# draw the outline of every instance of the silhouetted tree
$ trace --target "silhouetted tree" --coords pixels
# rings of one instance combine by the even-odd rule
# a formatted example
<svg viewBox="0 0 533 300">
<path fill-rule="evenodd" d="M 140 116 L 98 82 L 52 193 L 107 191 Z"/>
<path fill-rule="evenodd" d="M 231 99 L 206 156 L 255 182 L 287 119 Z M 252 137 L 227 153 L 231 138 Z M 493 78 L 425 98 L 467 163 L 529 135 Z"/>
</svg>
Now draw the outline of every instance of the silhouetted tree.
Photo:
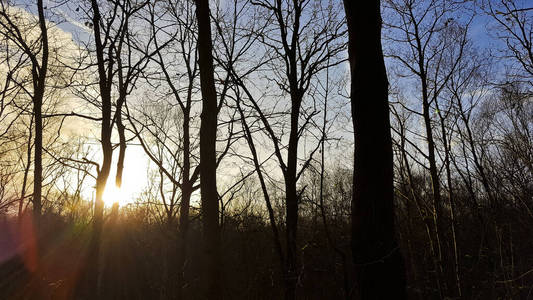
<svg viewBox="0 0 533 300">
<path fill-rule="evenodd" d="M 285 254 L 280 251 L 280 246 L 275 242 L 276 252 L 284 265 L 282 269 L 285 299 L 295 299 L 297 292 L 297 286 L 301 275 L 300 252 L 298 245 L 298 233 L 299 204 L 305 188 L 300 186 L 299 180 L 307 169 L 320 148 L 320 143 L 312 144 L 308 151 L 301 151 L 308 135 L 314 139 L 315 119 L 318 114 L 316 90 L 322 71 L 340 64 L 339 53 L 345 49 L 345 45 L 340 39 L 345 33 L 338 9 L 332 5 L 321 12 L 317 1 L 297 1 L 281 2 L 258 1 L 252 3 L 257 9 L 256 13 L 268 16 L 263 22 L 248 24 L 251 35 L 244 31 L 236 40 L 243 43 L 226 47 L 226 51 L 230 53 L 248 51 L 255 51 L 254 64 L 241 71 L 232 64 L 225 67 L 232 70 L 232 79 L 242 90 L 240 106 L 244 109 L 244 101 L 250 101 L 247 105 L 261 124 L 262 130 L 255 134 L 250 128 L 245 135 L 253 156 L 255 156 L 253 135 L 265 137 L 273 147 L 272 151 L 283 179 L 285 218 Z M 257 89 L 253 82 L 255 75 L 259 78 L 270 78 L 264 89 Z M 263 192 L 267 207 L 269 206 L 270 192 L 263 188 Z M 263 172 L 258 164 L 259 160 L 255 159 L 254 165 L 257 173 Z M 277 225 L 273 223 L 274 219 L 269 216 L 274 237 Z M 267 97 L 270 101 L 262 101 Z"/>
<path fill-rule="evenodd" d="M 111 1 L 104 5 L 96 0 L 92 0 L 87 10 L 87 16 L 90 20 L 89 24 L 92 29 L 94 37 L 94 48 L 96 61 L 99 98 L 96 102 L 92 99 L 101 111 L 101 117 L 89 119 L 100 121 L 100 142 L 102 150 L 102 163 L 91 162 L 97 167 L 96 188 L 96 194 L 94 206 L 93 232 L 88 253 L 86 276 L 87 281 L 86 292 L 98 294 L 99 288 L 98 281 L 100 265 L 100 247 L 103 222 L 104 203 L 103 196 L 111 168 L 112 158 L 114 148 L 112 142 L 113 127 L 117 125 L 119 136 L 119 153 L 116 183 L 119 187 L 122 181 L 121 177 L 126 144 L 122 120 L 122 108 L 126 101 L 126 98 L 146 59 L 142 57 L 136 61 L 132 61 L 132 49 L 133 45 L 130 41 L 130 19 L 145 6 L 147 2 Z M 118 94 L 117 100 L 113 102 L 115 84 Z M 128 65 L 123 64 L 124 54 Z M 104 7 L 104 17 L 102 17 L 102 7 Z M 88 98 L 95 97 L 88 94 Z M 113 104 L 115 104 L 115 109 L 113 112 Z"/>
<path fill-rule="evenodd" d="M 464 48 L 466 44 L 468 29 L 472 16 L 466 13 L 467 21 L 454 19 L 454 13 L 462 8 L 460 3 L 432 1 L 386 1 L 386 7 L 391 17 L 387 22 L 388 33 L 386 37 L 388 41 L 393 41 L 388 56 L 397 62 L 402 74 L 409 78 L 413 78 L 418 83 L 415 89 L 409 90 L 405 85 L 401 92 L 408 93 L 414 93 L 415 104 L 422 109 L 413 109 L 411 104 L 403 106 L 421 119 L 424 125 L 423 130 L 416 133 L 424 138 L 425 144 L 423 148 L 417 144 L 413 144 L 423 159 L 419 160 L 421 166 L 429 172 L 428 184 L 430 189 L 432 205 L 431 212 L 432 222 L 431 231 L 433 258 L 436 271 L 435 276 L 441 298 L 453 293 L 444 277 L 450 273 L 443 266 L 451 256 L 448 252 L 446 236 L 448 231 L 445 225 L 446 213 L 439 164 L 442 160 L 442 169 L 446 167 L 445 151 L 439 152 L 437 138 L 440 130 L 442 135 L 442 128 L 435 124 L 439 116 L 439 104 L 443 99 L 443 92 L 451 77 L 457 70 L 458 63 L 463 59 Z"/>
<path fill-rule="evenodd" d="M 349 36 L 349 55 L 351 79 L 351 105 L 355 147 L 352 210 L 352 249 L 359 292 L 361 299 L 407 299 L 404 264 L 401 252 L 395 238 L 394 215 L 393 161 L 388 104 L 388 83 L 381 46 L 381 30 L 380 1 L 354 2 L 344 0 Z"/>
<path fill-rule="evenodd" d="M 33 114 L 35 125 L 34 129 L 35 133 L 34 140 L 34 165 L 33 176 L 34 180 L 32 197 L 34 216 L 38 225 L 40 219 L 42 207 L 42 189 L 43 169 L 42 165 L 43 147 L 43 122 L 42 109 L 45 92 L 48 64 L 49 52 L 47 22 L 44 12 L 43 0 L 38 0 L 37 5 L 39 33 L 38 43 L 29 43 L 23 34 L 22 30 L 10 14 L 9 7 L 10 3 L 2 2 L 0 13 L 0 24 L 3 28 L 2 33 L 11 41 L 18 45 L 31 62 L 32 89 L 30 97 L 33 103 Z"/>
<path fill-rule="evenodd" d="M 206 266 L 205 285 L 207 299 L 220 299 L 222 286 L 220 272 L 221 266 L 220 249 L 219 207 L 216 180 L 216 167 L 217 163 L 216 152 L 217 120 L 218 109 L 214 77 L 213 56 L 209 0 L 196 0 L 196 16 L 198 24 L 198 60 L 200 75 L 200 82 L 202 97 L 202 107 L 200 131 L 200 178 L 202 213 L 204 243 L 203 248 Z"/>
</svg>

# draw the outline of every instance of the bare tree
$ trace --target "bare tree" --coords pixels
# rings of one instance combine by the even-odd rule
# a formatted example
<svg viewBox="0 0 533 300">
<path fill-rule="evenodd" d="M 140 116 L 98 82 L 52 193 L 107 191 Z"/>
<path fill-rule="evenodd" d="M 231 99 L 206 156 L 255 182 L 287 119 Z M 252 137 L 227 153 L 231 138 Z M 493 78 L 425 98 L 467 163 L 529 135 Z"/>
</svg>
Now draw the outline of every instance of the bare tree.
<svg viewBox="0 0 533 300">
<path fill-rule="evenodd" d="M 407 88 L 408 79 L 402 81 L 404 86 L 402 90 L 404 94 L 418 100 L 413 103 L 409 102 L 402 107 L 423 121 L 424 129 L 420 132 L 410 132 L 414 137 L 424 139 L 426 151 L 416 143 L 409 142 L 421 155 L 420 166 L 429 172 L 432 206 L 431 214 L 433 219 L 432 230 L 434 262 L 436 270 L 436 281 L 440 292 L 446 294 L 450 292 L 444 279 L 445 273 L 443 266 L 449 258 L 444 238 L 447 232 L 444 222 L 446 218 L 445 204 L 443 200 L 439 162 L 443 162 L 443 168 L 447 165 L 445 156 L 439 152 L 437 139 L 440 129 L 446 145 L 446 129 L 441 126 L 436 128 L 435 117 L 443 123 L 439 105 L 442 100 L 443 92 L 453 74 L 457 71 L 459 63 L 464 57 L 464 53 L 469 25 L 472 19 L 469 14 L 461 18 L 455 18 L 454 12 L 463 7 L 455 3 L 432 1 L 427 2 L 419 1 L 387 1 L 386 6 L 390 19 L 387 24 L 388 33 L 386 38 L 391 44 L 388 56 L 399 66 L 398 74 L 407 78 L 415 80 L 420 88 L 411 89 Z M 421 110 L 412 107 L 415 105 L 421 106 Z M 445 149 L 449 146 L 443 145 Z"/>
<path fill-rule="evenodd" d="M 125 128 L 122 122 L 122 109 L 126 102 L 127 96 L 131 91 L 139 74 L 147 62 L 147 58 L 143 56 L 139 57 L 134 56 L 134 42 L 130 31 L 134 16 L 148 3 L 144 1 L 114 1 L 104 4 L 94 0 L 86 7 L 80 2 L 76 12 L 81 9 L 87 19 L 86 23 L 92 30 L 95 45 L 87 45 L 87 49 L 94 49 L 95 64 L 89 63 L 89 67 L 95 66 L 97 70 L 96 76 L 98 83 L 98 97 L 87 91 L 87 83 L 77 93 L 102 112 L 100 117 L 93 117 L 81 114 L 71 114 L 76 116 L 100 122 L 100 143 L 102 151 L 102 163 L 87 162 L 97 167 L 96 186 L 96 196 L 94 206 L 93 235 L 90 243 L 86 277 L 87 288 L 84 292 L 99 294 L 100 243 L 103 224 L 103 218 L 104 206 L 103 195 L 110 172 L 114 147 L 112 141 L 113 128 L 116 124 L 119 137 L 119 156 L 117 166 L 117 172 L 116 185 L 120 187 L 122 180 L 122 171 L 126 145 Z"/>
<path fill-rule="evenodd" d="M 229 53 L 240 53 L 235 55 L 240 61 L 243 52 L 254 51 L 262 54 L 254 57 L 256 64 L 247 70 L 240 70 L 231 65 L 224 66 L 232 71 L 232 79 L 242 90 L 242 100 L 249 101 L 248 107 L 253 111 L 261 125 L 262 138 L 266 138 L 273 147 L 273 152 L 282 175 L 285 195 L 285 229 L 286 251 L 283 255 L 279 242 L 275 241 L 275 247 L 283 266 L 282 270 L 286 299 L 294 299 L 301 274 L 297 242 L 298 210 L 301 195 L 304 189 L 299 188 L 299 180 L 321 146 L 317 142 L 302 158 L 299 147 L 303 142 L 303 137 L 308 134 L 318 113 L 312 97 L 320 72 L 341 62 L 338 55 L 345 47 L 340 40 L 344 33 L 337 10 L 331 6 L 323 12 L 310 1 L 275 2 L 259 1 L 251 3 L 258 9 L 257 13 L 267 16 L 266 23 L 255 23 L 248 32 L 241 32 L 242 38 L 237 38 L 238 43 L 228 43 L 226 48 Z M 280 88 L 269 91 L 270 86 L 257 94 L 252 79 L 257 78 L 269 78 Z M 258 174 L 262 173 L 253 140 L 252 131 L 243 124 L 250 149 L 254 157 L 254 165 Z M 273 215 L 268 213 L 275 239 L 278 231 Z M 269 203 L 268 191 L 262 187 L 268 209 Z M 283 106 L 284 112 L 275 111 Z M 242 111 L 241 118 L 248 116 Z M 241 111 L 245 107 L 241 101 Z M 288 134 L 283 130 L 288 126 Z M 285 96 L 289 100 L 284 104 Z"/>
<path fill-rule="evenodd" d="M 196 0 L 196 15 L 198 26 L 198 60 L 202 98 L 202 107 L 200 131 L 200 178 L 204 247 L 206 270 L 206 298 L 211 299 L 221 299 L 221 270 L 220 248 L 219 207 L 216 180 L 216 167 L 217 163 L 216 150 L 217 122 L 218 109 L 217 104 L 217 95 L 215 87 L 213 59 L 213 46 L 211 34 L 210 8 L 208 0 Z"/>
<path fill-rule="evenodd" d="M 43 147 L 42 143 L 43 135 L 43 121 L 42 112 L 43 100 L 45 93 L 45 86 L 47 75 L 49 52 L 47 22 L 45 18 L 43 0 L 38 0 L 37 5 L 39 33 L 38 41 L 32 42 L 27 41 L 20 27 L 14 19 L 10 11 L 10 3 L 2 2 L 0 13 L 0 25 L 4 29 L 0 32 L 7 38 L 15 43 L 21 49 L 31 62 L 32 85 L 32 89 L 29 93 L 33 104 L 33 113 L 35 122 L 34 153 L 34 169 L 33 174 L 34 180 L 32 197 L 34 214 L 37 224 L 39 223 L 42 207 L 41 199 L 42 193 L 42 165 Z"/>
</svg>

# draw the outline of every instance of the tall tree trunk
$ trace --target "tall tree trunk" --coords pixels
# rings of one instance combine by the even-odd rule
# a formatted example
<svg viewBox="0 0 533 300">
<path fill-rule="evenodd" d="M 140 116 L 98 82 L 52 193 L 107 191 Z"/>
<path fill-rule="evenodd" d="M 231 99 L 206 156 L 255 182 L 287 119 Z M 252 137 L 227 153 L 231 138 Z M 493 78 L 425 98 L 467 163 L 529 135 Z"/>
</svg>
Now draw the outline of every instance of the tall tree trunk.
<svg viewBox="0 0 533 300">
<path fill-rule="evenodd" d="M 287 167 L 284 173 L 286 200 L 286 245 L 287 249 L 286 262 L 286 284 L 285 299 L 296 299 L 296 288 L 299 274 L 299 253 L 297 245 L 297 237 L 299 201 L 299 195 L 297 189 L 297 167 L 298 163 L 299 125 L 300 111 L 304 94 L 298 84 L 297 57 L 295 36 L 291 42 L 291 47 L 286 50 L 287 59 L 289 60 L 289 69 L 287 74 L 288 78 L 291 101 L 291 112 L 289 140 L 287 152 Z M 301 7 L 295 4 L 295 18 L 293 28 L 298 29 L 300 19 Z"/>
<path fill-rule="evenodd" d="M 220 247 L 219 208 L 216 181 L 216 144 L 217 122 L 217 98 L 214 81 L 214 74 L 210 20 L 209 0 L 196 0 L 196 15 L 198 23 L 198 46 L 200 77 L 202 100 L 202 107 L 200 133 L 200 179 L 202 214 L 205 259 L 206 267 L 206 299 L 222 299 L 221 291 L 220 260 Z"/>
<path fill-rule="evenodd" d="M 43 128 L 42 107 L 45 89 L 45 84 L 47 71 L 49 50 L 48 45 L 48 38 L 43 4 L 42 0 L 37 0 L 37 6 L 41 36 L 42 54 L 40 67 L 34 62 L 32 67 L 33 85 L 34 89 L 33 102 L 33 110 L 35 121 L 35 138 L 34 143 L 35 147 L 34 154 L 34 175 L 33 198 L 33 209 L 36 225 L 40 229 L 40 219 L 42 207 L 42 203 L 41 199 L 42 195 L 42 134 Z"/>
<path fill-rule="evenodd" d="M 100 92 L 102 117 L 101 124 L 100 141 L 102 149 L 103 162 L 98 171 L 96 182 L 96 197 L 94 205 L 93 230 L 88 252 L 86 276 L 87 282 L 86 291 L 83 291 L 88 297 L 99 297 L 100 257 L 100 248 L 103 223 L 104 204 L 103 195 L 111 167 L 113 150 L 111 141 L 112 125 L 111 115 L 112 111 L 111 94 L 111 85 L 107 74 L 106 65 L 106 61 L 109 65 L 109 69 L 114 65 L 112 60 L 107 61 L 104 56 L 104 44 L 101 39 L 100 30 L 100 23 L 101 17 L 99 7 L 96 0 L 92 0 L 91 4 L 93 12 L 92 20 L 94 33 Z"/>
<path fill-rule="evenodd" d="M 404 264 L 398 245 L 395 239 L 394 220 L 393 158 L 388 101 L 388 84 L 381 45 L 381 30 L 380 1 L 354 1 L 344 0 L 349 34 L 349 58 L 352 78 L 351 85 L 351 105 L 354 130 L 355 148 L 354 176 L 353 180 L 354 190 L 352 201 L 352 250 L 360 299 L 406 299 Z"/>
</svg>

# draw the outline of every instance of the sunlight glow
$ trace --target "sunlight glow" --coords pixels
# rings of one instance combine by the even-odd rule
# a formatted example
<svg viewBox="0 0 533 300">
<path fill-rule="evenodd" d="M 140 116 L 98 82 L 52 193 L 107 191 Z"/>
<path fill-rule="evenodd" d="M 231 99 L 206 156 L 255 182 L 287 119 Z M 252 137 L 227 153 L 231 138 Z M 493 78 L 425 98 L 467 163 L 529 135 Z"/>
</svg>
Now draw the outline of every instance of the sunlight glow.
<svg viewBox="0 0 533 300">
<path fill-rule="evenodd" d="M 104 191 L 103 198 L 104 203 L 106 207 L 112 207 L 113 203 L 118 203 L 120 207 L 126 204 L 127 204 L 125 194 L 122 188 L 118 188 L 111 180 L 108 180 L 108 182 Z"/>
<path fill-rule="evenodd" d="M 117 202 L 121 208 L 129 204 L 135 203 L 139 196 L 147 186 L 148 179 L 147 170 L 149 168 L 148 159 L 145 158 L 143 149 L 139 147 L 130 146 L 126 152 L 121 188 L 116 187 L 115 183 L 116 175 L 116 165 L 112 166 L 103 195 L 104 207 L 111 208 L 113 203 Z M 95 194 L 94 183 L 90 182 L 92 189 L 87 188 L 83 193 L 84 199 L 94 199 Z M 118 160 L 118 151 L 114 152 L 113 161 Z"/>
</svg>

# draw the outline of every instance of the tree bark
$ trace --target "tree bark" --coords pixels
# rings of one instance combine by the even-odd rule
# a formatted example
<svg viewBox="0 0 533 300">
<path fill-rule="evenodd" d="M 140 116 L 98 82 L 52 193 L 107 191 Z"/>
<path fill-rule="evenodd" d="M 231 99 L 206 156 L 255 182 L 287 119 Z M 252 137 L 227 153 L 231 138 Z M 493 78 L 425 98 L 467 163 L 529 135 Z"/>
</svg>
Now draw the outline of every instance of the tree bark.
<svg viewBox="0 0 533 300">
<path fill-rule="evenodd" d="M 200 77 L 202 100 L 202 107 L 200 133 L 200 179 L 202 214 L 204 245 L 204 250 L 206 269 L 205 287 L 207 299 L 222 299 L 221 293 L 220 260 L 220 247 L 219 208 L 216 181 L 216 144 L 217 122 L 217 98 L 214 80 L 214 74 L 210 20 L 209 0 L 196 0 L 196 16 L 198 23 L 198 46 Z"/>
<path fill-rule="evenodd" d="M 353 179 L 354 191 L 352 201 L 352 249 L 358 288 L 361 299 L 406 299 L 404 264 L 398 245 L 395 239 L 394 218 L 393 160 L 388 101 L 388 84 L 381 45 L 381 31 L 380 0 L 355 2 L 344 0 L 349 34 L 349 59 L 352 78 L 351 83 L 351 105 L 354 130 L 355 148 L 354 175 Z"/>
</svg>

